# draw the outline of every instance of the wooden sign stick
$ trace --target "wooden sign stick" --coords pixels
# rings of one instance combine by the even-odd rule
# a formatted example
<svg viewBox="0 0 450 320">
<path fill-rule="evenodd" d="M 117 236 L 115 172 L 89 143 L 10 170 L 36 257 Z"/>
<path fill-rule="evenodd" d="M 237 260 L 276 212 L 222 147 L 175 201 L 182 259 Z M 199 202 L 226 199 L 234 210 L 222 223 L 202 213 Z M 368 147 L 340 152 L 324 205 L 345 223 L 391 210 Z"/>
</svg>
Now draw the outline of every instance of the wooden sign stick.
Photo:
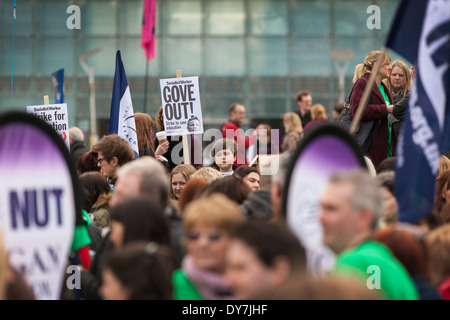
<svg viewBox="0 0 450 320">
<path fill-rule="evenodd" d="M 44 95 L 43 99 L 44 97 L 44 105 L 49 105 L 49 96 L 48 95 Z"/>
<path fill-rule="evenodd" d="M 190 164 L 189 147 L 186 133 L 182 135 L 183 149 L 184 163 L 186 164 Z M 181 78 L 181 70 L 176 70 L 176 76 L 177 78 Z"/>
</svg>

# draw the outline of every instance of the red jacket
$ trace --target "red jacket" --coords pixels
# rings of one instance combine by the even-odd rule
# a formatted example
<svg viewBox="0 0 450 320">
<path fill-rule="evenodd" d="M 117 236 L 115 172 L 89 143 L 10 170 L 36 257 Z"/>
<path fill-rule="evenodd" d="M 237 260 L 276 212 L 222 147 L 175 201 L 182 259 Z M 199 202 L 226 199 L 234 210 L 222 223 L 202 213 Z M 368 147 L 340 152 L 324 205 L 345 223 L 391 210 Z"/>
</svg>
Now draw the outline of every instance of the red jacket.
<svg viewBox="0 0 450 320">
<path fill-rule="evenodd" d="M 222 126 L 221 132 L 222 130 L 222 137 L 227 139 L 227 129 L 229 133 L 228 135 L 231 139 L 234 135 L 234 139 L 238 145 L 237 150 L 237 156 L 236 160 L 234 164 L 237 166 L 244 165 L 248 165 L 246 157 L 246 151 L 250 145 L 255 142 L 256 136 L 252 135 L 246 138 L 244 136 L 240 131 L 239 125 L 229 120 Z"/>
<path fill-rule="evenodd" d="M 370 142 L 370 146 L 367 154 L 371 159 L 376 168 L 383 160 L 387 158 L 388 148 L 388 116 L 387 107 L 384 99 L 376 83 L 374 83 L 370 97 L 370 104 L 365 107 L 361 120 L 379 120 L 379 124 L 378 127 L 373 129 L 375 132 L 372 137 Z M 358 81 L 354 88 L 350 102 L 352 114 L 354 116 L 364 92 L 366 85 L 366 81 Z M 391 143 L 393 155 L 395 156 L 397 141 L 397 135 L 392 127 L 391 139 Z M 382 83 L 384 90 L 388 97 L 391 104 L 394 104 L 392 96 L 388 88 Z M 369 79 L 371 73 L 365 73 L 364 78 Z"/>
</svg>

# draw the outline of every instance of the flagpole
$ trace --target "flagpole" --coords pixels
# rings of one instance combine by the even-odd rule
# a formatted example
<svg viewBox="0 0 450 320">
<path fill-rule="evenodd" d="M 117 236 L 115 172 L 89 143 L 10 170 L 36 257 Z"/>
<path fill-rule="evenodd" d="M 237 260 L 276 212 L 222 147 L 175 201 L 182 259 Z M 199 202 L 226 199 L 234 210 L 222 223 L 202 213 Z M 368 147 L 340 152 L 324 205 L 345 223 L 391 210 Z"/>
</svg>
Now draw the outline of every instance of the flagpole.
<svg viewBox="0 0 450 320">
<path fill-rule="evenodd" d="M 147 113 L 147 93 L 148 75 L 149 65 L 149 61 L 150 60 L 146 59 L 146 69 L 145 73 L 144 90 L 144 110 L 143 108 L 144 113 Z"/>
<path fill-rule="evenodd" d="M 378 73 L 382 58 L 385 56 L 380 54 L 375 64 L 375 68 L 372 71 L 362 97 L 360 101 L 353 120 L 349 130 L 349 134 L 353 134 L 358 126 L 361 120 L 362 114 L 365 109 L 367 102 L 372 90 L 373 84 Z M 386 47 L 383 46 L 380 51 L 386 54 Z"/>
<path fill-rule="evenodd" d="M 14 46 L 15 30 L 16 12 L 16 0 L 14 0 L 13 9 L 13 32 L 12 51 L 12 64 L 11 83 L 11 109 L 12 111 L 13 95 L 13 84 L 14 66 Z"/>
</svg>

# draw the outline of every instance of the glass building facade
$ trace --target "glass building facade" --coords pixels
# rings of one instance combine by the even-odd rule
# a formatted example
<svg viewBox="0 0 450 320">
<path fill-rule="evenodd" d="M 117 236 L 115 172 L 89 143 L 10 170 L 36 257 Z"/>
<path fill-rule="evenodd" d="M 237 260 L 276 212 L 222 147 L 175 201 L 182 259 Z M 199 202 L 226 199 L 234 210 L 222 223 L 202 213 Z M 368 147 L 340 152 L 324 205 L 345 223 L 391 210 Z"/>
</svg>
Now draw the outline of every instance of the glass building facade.
<svg viewBox="0 0 450 320">
<path fill-rule="evenodd" d="M 322 103 L 331 117 L 333 105 L 339 100 L 338 70 L 346 65 L 332 60 L 330 53 L 336 49 L 351 49 L 353 54 L 345 71 L 345 95 L 349 91 L 355 66 L 363 61 L 368 52 L 382 48 L 400 0 L 157 0 L 156 57 L 147 63 L 140 43 L 143 0 L 22 0 L 18 2 L 14 41 L 14 83 L 13 100 L 11 105 L 11 83 L 13 38 L 12 1 L 0 1 L 0 44 L 0 111 L 26 109 L 26 106 L 43 104 L 43 95 L 49 95 L 53 104 L 54 90 L 50 74 L 63 67 L 65 74 L 65 101 L 68 105 L 70 126 L 77 125 L 88 133 L 90 128 L 89 79 L 79 62 L 79 57 L 88 51 L 99 48 L 99 52 L 87 59 L 86 63 L 94 70 L 95 78 L 96 113 L 100 135 L 107 134 L 116 52 L 120 49 L 127 75 L 135 112 L 147 112 L 153 117 L 161 104 L 159 79 L 176 77 L 176 70 L 181 70 L 182 76 L 199 76 L 201 102 L 205 128 L 218 126 L 228 117 L 228 106 L 235 101 L 243 102 L 247 109 L 248 125 L 266 122 L 280 128 L 283 113 L 298 109 L 294 97 L 299 90 L 306 89 L 312 91 L 313 103 Z M 66 23 L 73 13 L 66 10 L 72 4 L 80 7 L 81 29 L 68 29 Z M 366 24 L 376 18 L 370 6 L 378 7 L 380 28 L 370 29 Z M 393 60 L 400 57 L 389 51 Z"/>
</svg>

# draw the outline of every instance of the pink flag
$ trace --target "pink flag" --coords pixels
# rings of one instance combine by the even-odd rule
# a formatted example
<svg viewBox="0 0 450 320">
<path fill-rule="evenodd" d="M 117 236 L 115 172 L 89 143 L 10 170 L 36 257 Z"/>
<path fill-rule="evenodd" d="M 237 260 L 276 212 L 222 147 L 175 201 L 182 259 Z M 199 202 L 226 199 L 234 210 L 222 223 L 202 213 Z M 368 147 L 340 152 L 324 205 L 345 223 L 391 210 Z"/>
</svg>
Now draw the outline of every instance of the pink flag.
<svg viewBox="0 0 450 320">
<path fill-rule="evenodd" d="M 144 50 L 145 55 L 147 60 L 151 60 L 155 56 L 156 36 L 155 30 L 156 24 L 156 0 L 144 0 L 143 16 L 142 27 L 141 42 L 141 46 Z"/>
</svg>

